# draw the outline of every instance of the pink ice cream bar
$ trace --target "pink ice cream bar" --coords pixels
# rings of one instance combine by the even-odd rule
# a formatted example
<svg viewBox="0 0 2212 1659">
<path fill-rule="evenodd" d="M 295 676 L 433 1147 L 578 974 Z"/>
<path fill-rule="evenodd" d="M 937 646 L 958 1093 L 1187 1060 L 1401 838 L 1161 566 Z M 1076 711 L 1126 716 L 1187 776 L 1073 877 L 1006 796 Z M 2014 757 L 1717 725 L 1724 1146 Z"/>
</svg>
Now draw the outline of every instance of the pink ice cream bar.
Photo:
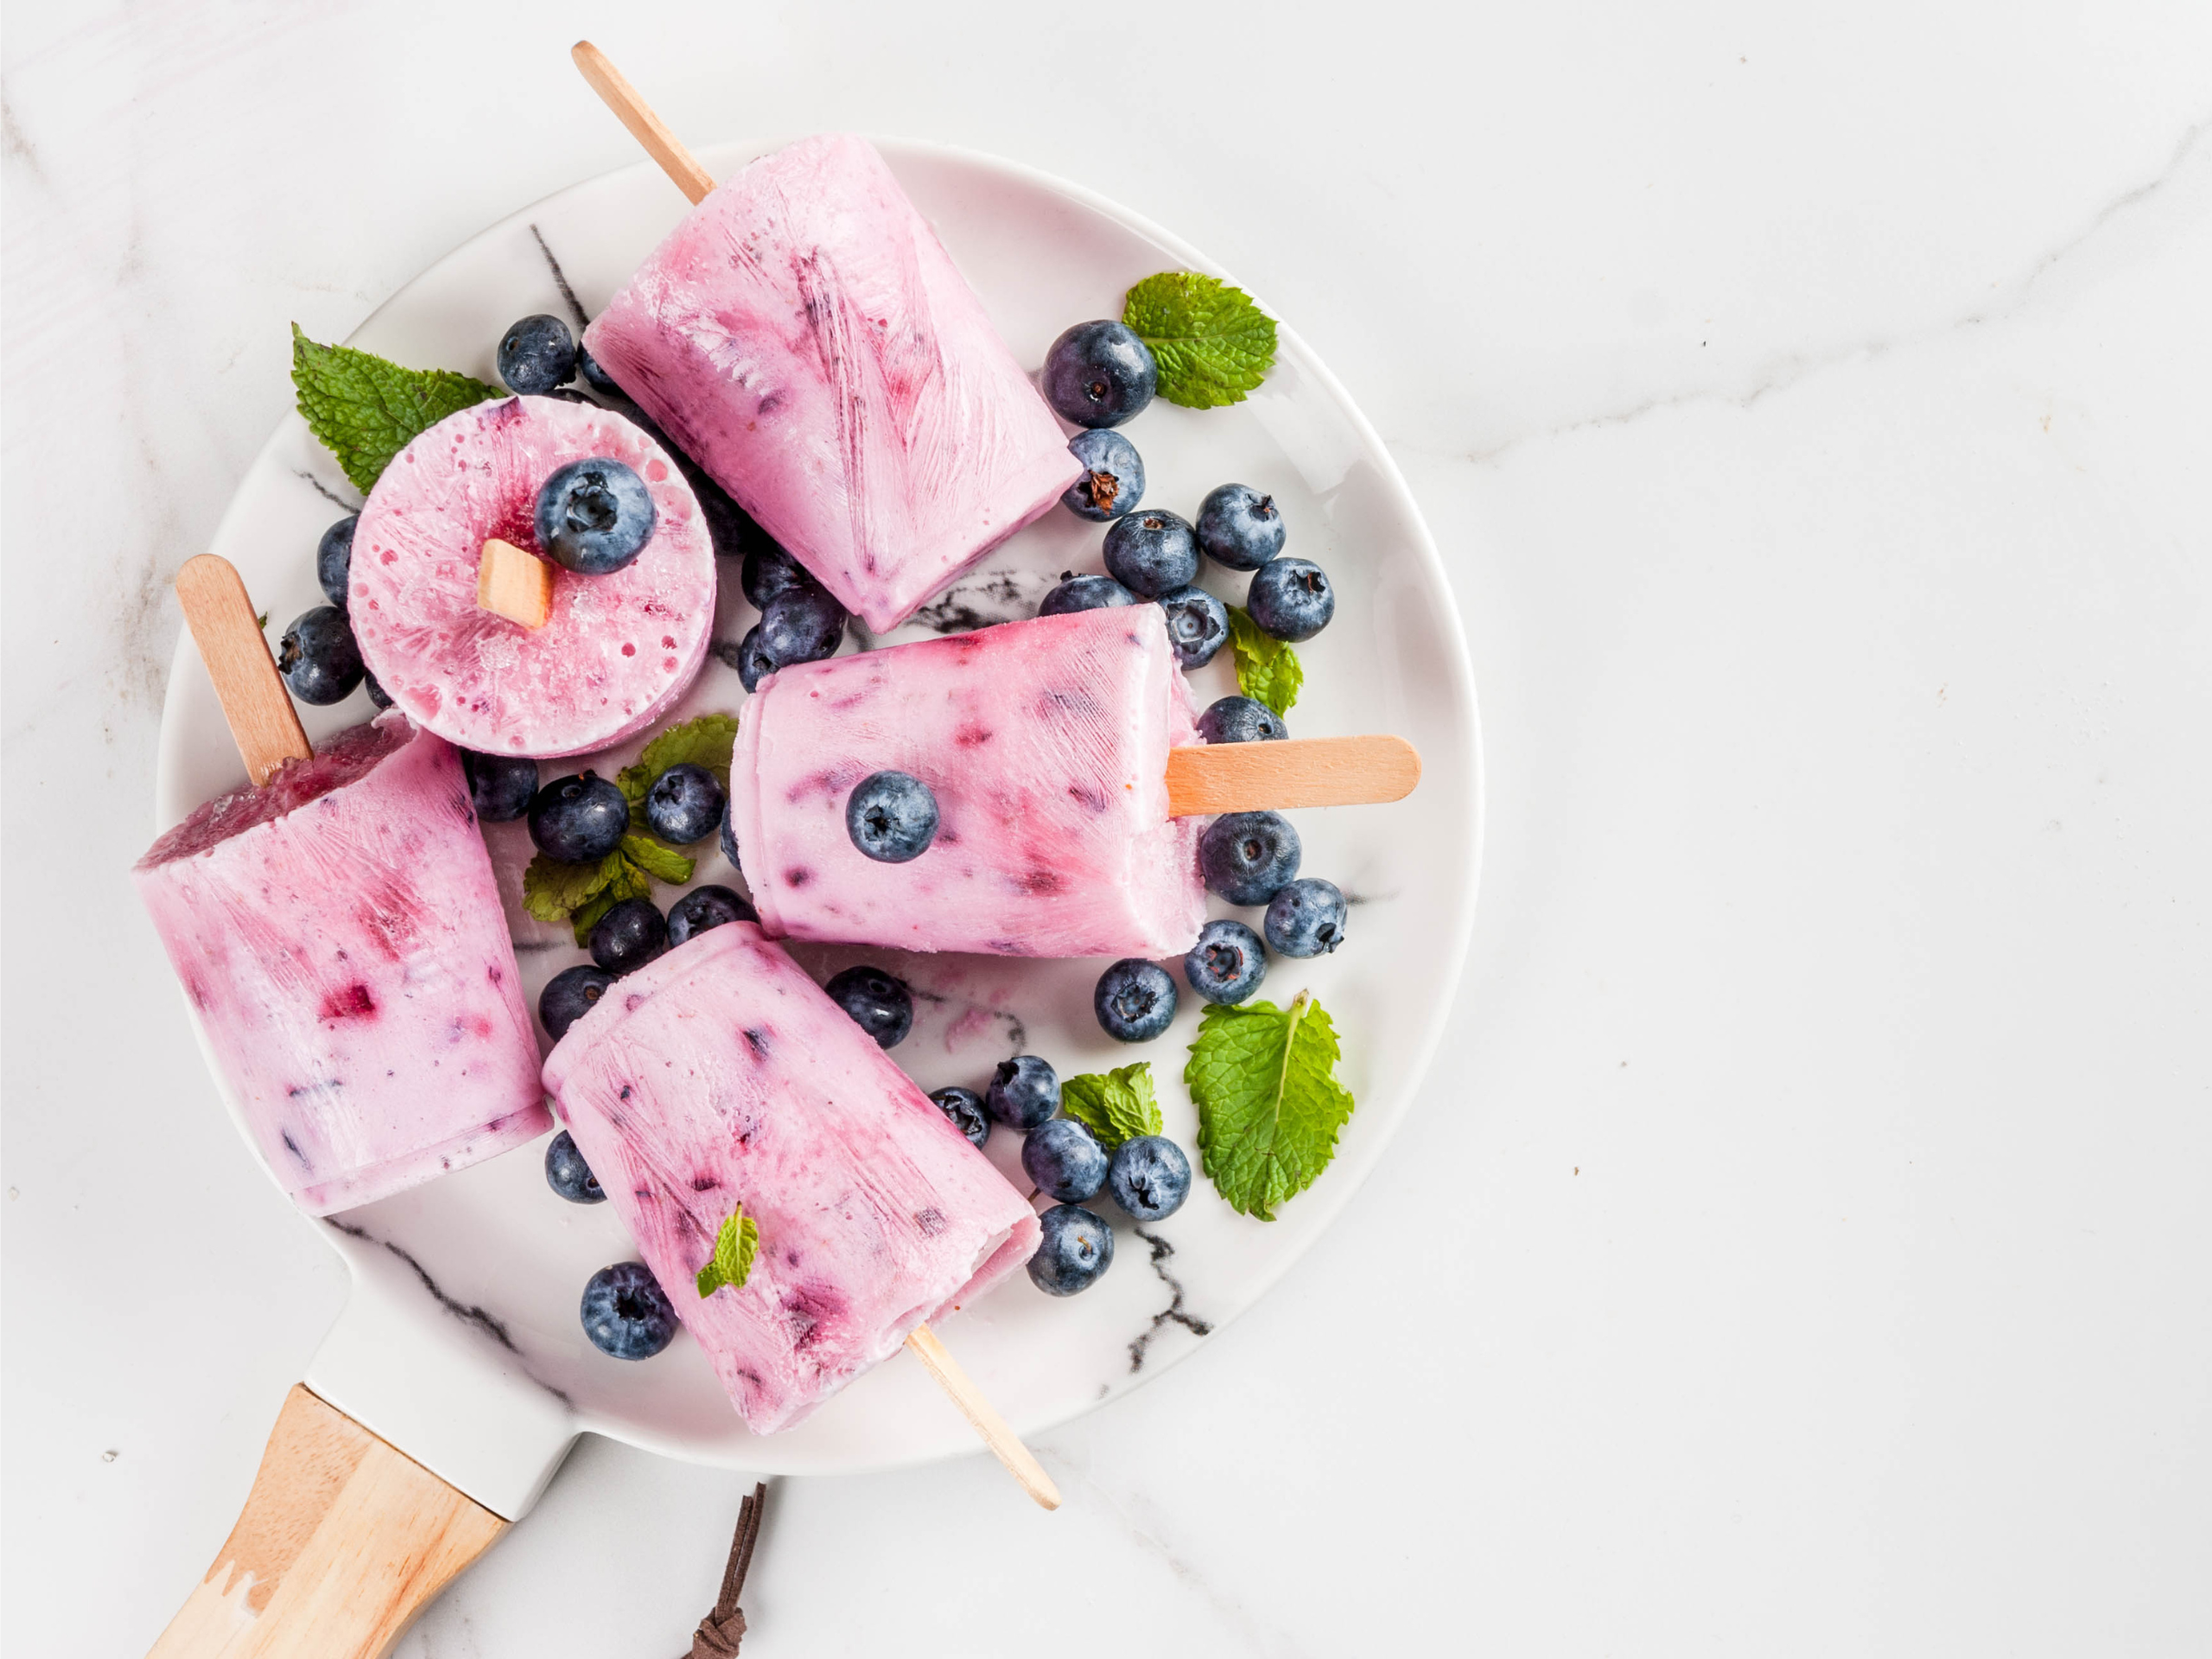
<svg viewBox="0 0 2212 1659">
<path fill-rule="evenodd" d="M 747 1427 L 764 1434 L 796 1424 L 861 1372 L 897 1351 L 913 1328 L 979 1296 L 1028 1259 L 1039 1230 L 1030 1206 L 849 1018 L 754 925 L 732 922 L 700 935 L 624 979 L 571 1027 L 545 1063 L 543 1079 L 562 1117 L 676 1309 L 702 1348 Z M 746 1284 L 699 1297 L 696 1282 L 727 1219 L 741 1205 L 760 1228 L 759 1249 Z"/>
<path fill-rule="evenodd" d="M 1203 822 L 1170 817 L 1165 774 L 1170 748 L 1197 741 L 1186 692 L 1158 606 L 1142 605 L 1039 618 L 785 669 L 768 677 L 742 712 L 732 772 L 732 826 L 761 924 L 772 936 L 1001 955 L 1156 957 L 1185 953 L 1195 943 L 1205 913 L 1195 849 Z M 940 826 L 928 851 L 906 863 L 876 862 L 854 847 L 844 816 L 853 786 L 884 769 L 917 777 L 936 794 Z"/>
<path fill-rule="evenodd" d="M 716 580 L 710 535 L 696 497 L 665 450 L 633 423 L 608 410 L 530 396 L 488 402 L 457 412 L 417 436 L 385 467 L 359 518 L 350 567 L 348 610 L 364 662 L 397 707 L 447 741 L 476 751 L 556 758 L 603 749 L 658 721 L 690 686 L 702 664 L 714 620 Z M 537 554 L 533 512 L 540 486 L 563 464 L 594 456 L 627 464 L 645 482 L 658 515 L 651 540 L 632 564 L 609 574 L 587 576 L 553 566 L 550 613 L 534 629 L 479 606 L 479 562 L 492 537 Z"/>
<path fill-rule="evenodd" d="M 993 327 L 980 301 L 873 147 L 850 134 L 810 137 L 755 162 L 707 196 L 640 268 L 584 335 L 591 354 L 662 428 L 842 602 L 878 632 L 894 626 L 1007 536 L 1044 513 L 1081 474 L 1060 426 Z"/>
<path fill-rule="evenodd" d="M 368 1203 L 535 1138 L 550 1128 L 537 1075 L 537 1050 L 493 877 L 454 749 L 394 712 L 334 737 L 313 760 L 288 763 L 266 785 L 213 799 L 160 838 L 133 871 L 139 891 L 199 1019 L 217 1065 L 270 1170 L 301 1208 L 317 1215 Z"/>
</svg>

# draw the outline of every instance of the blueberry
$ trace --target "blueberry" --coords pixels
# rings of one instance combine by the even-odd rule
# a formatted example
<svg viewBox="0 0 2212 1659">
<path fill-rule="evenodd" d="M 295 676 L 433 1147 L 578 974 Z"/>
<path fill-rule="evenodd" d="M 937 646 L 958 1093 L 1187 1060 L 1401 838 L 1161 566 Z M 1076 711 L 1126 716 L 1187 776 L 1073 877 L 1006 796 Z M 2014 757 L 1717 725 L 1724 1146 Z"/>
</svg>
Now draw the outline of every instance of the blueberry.
<svg viewBox="0 0 2212 1659">
<path fill-rule="evenodd" d="M 930 1092 L 929 1097 L 970 1143 L 980 1150 L 985 1147 L 990 1132 L 990 1121 L 984 1109 L 983 1098 L 969 1088 L 950 1086 Z"/>
<path fill-rule="evenodd" d="M 510 390 L 518 394 L 543 395 L 569 382 L 576 372 L 578 347 L 567 323 L 560 317 L 539 313 L 513 323 L 501 338 L 497 354 L 498 372 Z"/>
<path fill-rule="evenodd" d="M 540 994 L 537 1005 L 538 1018 L 550 1036 L 557 1043 L 579 1018 L 588 1011 L 614 982 L 613 976 L 596 966 L 578 965 L 564 970 L 549 981 Z"/>
<path fill-rule="evenodd" d="M 1162 509 L 1149 509 L 1115 520 L 1104 537 L 1103 556 L 1108 573 L 1140 597 L 1156 599 L 1192 584 L 1198 569 L 1198 550 L 1192 525 L 1178 515 Z"/>
<path fill-rule="evenodd" d="M 1059 1108 L 1061 1091 L 1056 1072 L 1051 1064 L 1034 1055 L 1018 1055 L 999 1064 L 985 1096 L 987 1109 L 995 1119 L 1024 1133 L 1049 1120 Z"/>
<path fill-rule="evenodd" d="M 606 575 L 624 568 L 635 560 L 652 539 L 658 513 L 647 487 L 635 471 L 617 459 L 591 456 L 561 466 L 540 487 L 534 509 L 534 529 L 538 543 L 546 555 L 568 570 L 588 575 Z"/>
<path fill-rule="evenodd" d="M 784 593 L 803 588 L 820 588 L 817 580 L 785 550 L 763 537 L 744 554 L 741 569 L 741 586 L 746 597 L 757 609 L 764 610 L 771 601 Z"/>
<path fill-rule="evenodd" d="M 1064 571 L 1061 582 L 1046 595 L 1039 607 L 1039 616 L 1049 616 L 1099 608 L 1130 606 L 1141 602 L 1136 595 L 1109 575 L 1090 574 L 1080 575 Z"/>
<path fill-rule="evenodd" d="M 1343 893 L 1333 883 L 1315 877 L 1293 880 L 1279 891 L 1268 903 L 1263 922 L 1268 944 L 1281 954 L 1295 957 L 1309 957 L 1334 951 L 1344 938 L 1347 907 Z"/>
<path fill-rule="evenodd" d="M 824 590 L 811 584 L 778 594 L 765 607 L 759 627 L 759 644 L 762 652 L 778 669 L 834 657 L 843 639 L 849 613 Z"/>
<path fill-rule="evenodd" d="M 347 608 L 351 547 L 359 516 L 357 512 L 335 522 L 322 533 L 317 547 L 316 565 L 319 585 L 331 604 L 342 611 Z"/>
<path fill-rule="evenodd" d="M 1201 505 L 1195 531 L 1202 550 L 1218 563 L 1236 570 L 1255 570 L 1276 557 L 1285 543 L 1286 527 L 1280 511 L 1270 496 L 1262 494 L 1246 485 L 1231 483 L 1220 486 L 1207 494 Z"/>
<path fill-rule="evenodd" d="M 1094 993 L 1094 1009 L 1100 1026 L 1109 1035 L 1125 1042 L 1140 1042 L 1156 1038 L 1166 1031 L 1177 1010 L 1178 995 L 1173 978 L 1155 963 L 1138 958 L 1126 958 L 1111 964 L 1100 976 Z"/>
<path fill-rule="evenodd" d="M 849 836 L 855 848 L 872 861 L 893 863 L 908 861 L 929 849 L 938 830 L 939 811 L 934 794 L 925 784 L 906 773 L 887 770 L 873 773 L 854 787 L 847 800 L 845 817 Z"/>
<path fill-rule="evenodd" d="M 1257 990 L 1266 973 L 1266 957 L 1260 936 L 1242 922 L 1225 918 L 1208 921 L 1184 962 L 1185 977 L 1193 991 L 1212 1003 L 1233 1005 L 1245 1001 Z"/>
<path fill-rule="evenodd" d="M 757 691 L 761 683 L 771 674 L 776 671 L 778 665 L 767 654 L 762 643 L 762 628 L 756 623 L 744 636 L 739 645 L 734 665 L 747 692 Z"/>
<path fill-rule="evenodd" d="M 556 861 L 578 864 L 595 862 L 617 849 L 629 825 L 629 805 L 621 790 L 614 784 L 589 772 L 556 779 L 538 790 L 527 809 L 529 833 L 537 849 Z"/>
<path fill-rule="evenodd" d="M 1079 517 L 1093 522 L 1110 521 L 1133 511 L 1143 494 L 1146 480 L 1142 459 L 1127 438 L 1116 431 L 1101 429 L 1079 432 L 1069 445 L 1070 451 L 1085 468 L 1085 474 L 1061 495 L 1062 504 Z"/>
<path fill-rule="evenodd" d="M 1058 1205 L 1040 1215 L 1041 1238 L 1027 1265 L 1028 1275 L 1039 1289 L 1055 1296 L 1072 1295 L 1090 1287 L 1112 1263 L 1115 1240 L 1111 1229 L 1096 1214 L 1073 1205 Z"/>
<path fill-rule="evenodd" d="M 589 935 L 589 950 L 594 963 L 606 972 L 618 977 L 638 969 L 663 954 L 669 946 L 669 927 L 662 914 L 647 899 L 635 898 L 621 901 L 607 911 L 594 925 Z"/>
<path fill-rule="evenodd" d="M 678 1321 L 670 1300 L 648 1268 L 639 1262 L 623 1262 L 601 1269 L 588 1283 L 579 1308 L 584 1329 L 594 1345 L 611 1357 L 628 1360 L 647 1359 L 664 1350 L 674 1337 Z"/>
<path fill-rule="evenodd" d="M 1236 906 L 1265 905 L 1297 875 L 1302 849 L 1295 829 L 1277 812 L 1260 811 L 1228 814 L 1216 818 L 1203 833 L 1199 845 L 1200 867 L 1205 887 Z"/>
<path fill-rule="evenodd" d="M 1307 560 L 1279 557 L 1265 565 L 1253 576 L 1248 593 L 1246 607 L 1255 625 L 1275 638 L 1294 642 L 1306 640 L 1325 628 L 1334 615 L 1335 598 L 1330 581 L 1319 566 Z"/>
<path fill-rule="evenodd" d="M 885 1050 L 895 1046 L 908 1034 L 913 1020 L 912 995 L 905 983 L 879 968 L 858 964 L 835 975 L 823 988 L 830 998 Z"/>
<path fill-rule="evenodd" d="M 1143 410 L 1153 399 L 1157 385 L 1157 366 L 1150 350 L 1133 330 L 1118 321 L 1101 320 L 1077 324 L 1061 334 L 1048 350 L 1040 379 L 1046 401 L 1064 418 L 1080 427 L 1096 429 L 1120 426 Z"/>
<path fill-rule="evenodd" d="M 740 868 L 739 852 L 734 828 L 734 804 L 726 800 L 721 818 L 718 839 L 721 850 L 727 861 L 734 868 Z"/>
<path fill-rule="evenodd" d="M 571 1203 L 594 1204 L 604 1202 L 607 1195 L 569 1133 L 564 1128 L 548 1143 L 544 1162 L 546 1179 L 553 1191 Z"/>
<path fill-rule="evenodd" d="M 483 822 L 503 823 L 520 819 L 528 812 L 539 787 L 537 762 L 526 757 L 487 754 L 463 749 L 461 753 L 461 764 L 478 817 Z"/>
<path fill-rule="evenodd" d="M 1178 1144 L 1162 1135 L 1147 1135 L 1131 1139 L 1115 1150 L 1109 1166 L 1108 1186 L 1116 1202 L 1136 1222 L 1160 1221 L 1179 1209 L 1189 1194 L 1192 1173 L 1188 1158 Z"/>
<path fill-rule="evenodd" d="M 1180 664 L 1185 669 L 1202 667 L 1214 658 L 1230 638 L 1226 607 L 1217 597 L 1196 586 L 1185 586 L 1162 597 L 1158 602 L 1165 611 L 1169 638 Z"/>
<path fill-rule="evenodd" d="M 1229 696 L 1216 701 L 1201 714 L 1197 721 L 1198 734 L 1208 744 L 1285 740 L 1290 735 L 1283 718 L 1262 703 L 1244 696 Z"/>
<path fill-rule="evenodd" d="M 1060 1202 L 1078 1202 L 1094 1196 L 1105 1183 L 1109 1160 L 1090 1128 L 1080 1122 L 1063 1117 L 1048 1121 L 1027 1135 L 1020 1154 L 1023 1170 L 1041 1192 Z"/>
<path fill-rule="evenodd" d="M 758 922 L 757 911 L 745 898 L 726 886 L 709 884 L 687 893 L 671 906 L 667 918 L 667 935 L 671 947 L 683 944 L 694 936 L 731 922 Z"/>
<path fill-rule="evenodd" d="M 282 637 L 276 659 L 279 670 L 293 696 L 303 703 L 327 705 L 341 701 L 361 683 L 365 671 L 357 645 L 346 613 L 333 605 L 313 608 L 296 619 Z"/>
<path fill-rule="evenodd" d="M 674 846 L 686 846 L 715 832 L 727 802 L 726 791 L 710 771 L 696 764 L 683 763 L 668 768 L 652 784 L 643 807 L 647 824 L 655 835 Z"/>
<path fill-rule="evenodd" d="M 380 711 L 391 708 L 393 701 L 390 696 L 382 687 L 374 676 L 364 671 L 362 687 L 372 706 Z"/>
<path fill-rule="evenodd" d="M 626 399 L 627 396 L 592 355 L 580 339 L 575 346 L 575 367 L 577 375 L 594 391 L 607 397 Z"/>
</svg>

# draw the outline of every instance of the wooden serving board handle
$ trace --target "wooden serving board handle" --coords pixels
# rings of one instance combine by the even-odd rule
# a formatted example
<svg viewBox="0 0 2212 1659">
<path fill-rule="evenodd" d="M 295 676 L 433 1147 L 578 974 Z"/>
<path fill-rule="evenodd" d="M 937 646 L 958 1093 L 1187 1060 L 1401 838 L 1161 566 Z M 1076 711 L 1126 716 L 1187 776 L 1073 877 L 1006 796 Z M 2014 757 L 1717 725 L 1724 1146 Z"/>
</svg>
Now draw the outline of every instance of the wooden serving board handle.
<svg viewBox="0 0 2212 1659">
<path fill-rule="evenodd" d="M 906 1344 L 957 1405 L 996 1457 L 1033 1500 L 1048 1511 L 1058 1509 L 1062 1501 L 1056 1484 L 985 1395 L 976 1387 L 926 1323 L 910 1333 Z"/>
<path fill-rule="evenodd" d="M 186 619 L 254 785 L 262 785 L 286 760 L 310 759 L 313 752 L 238 572 L 226 559 L 207 553 L 186 562 L 174 582 Z"/>
<path fill-rule="evenodd" d="M 1421 776 L 1421 759 L 1410 743 L 1395 735 L 1371 735 L 1181 747 L 1170 751 L 1166 771 L 1170 816 L 1176 817 L 1318 806 L 1394 802 L 1411 793 Z"/>
<path fill-rule="evenodd" d="M 293 1387 L 279 1415 L 241 1515 L 210 1570 L 151 1649 L 148 1659 L 381 1659 L 439 1591 L 503 1534 L 508 1524 L 301 1386 Z"/>
<path fill-rule="evenodd" d="M 579 41 L 572 48 L 572 59 L 587 81 L 670 178 L 695 206 L 715 188 L 715 181 L 598 48 L 588 41 Z"/>
</svg>

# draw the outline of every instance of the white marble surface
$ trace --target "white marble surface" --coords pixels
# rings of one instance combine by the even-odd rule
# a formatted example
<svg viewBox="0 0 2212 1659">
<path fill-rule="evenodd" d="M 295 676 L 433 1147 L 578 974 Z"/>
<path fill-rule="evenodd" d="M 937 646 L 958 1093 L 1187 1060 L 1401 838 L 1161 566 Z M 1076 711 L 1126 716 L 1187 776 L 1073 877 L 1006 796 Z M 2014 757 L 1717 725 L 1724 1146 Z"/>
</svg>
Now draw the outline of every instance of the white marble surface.
<svg viewBox="0 0 2212 1659">
<path fill-rule="evenodd" d="M 1490 864 L 1460 1012 L 1416 1115 L 1330 1237 L 1262 1305 L 1157 1383 L 1043 1441 L 1070 1506 L 1043 1519 L 981 1458 L 894 1476 L 782 1482 L 748 1599 L 753 1655 L 1014 1652 L 1061 1640 L 1153 1653 L 2200 1653 L 2212 1643 L 2212 18 L 2201 5 L 1748 7 L 1333 8 L 663 5 L 649 24 L 602 7 L 148 3 L 13 9 L 4 43 L 4 982 L 5 1648 L 28 1656 L 140 1652 L 194 1581 L 234 1513 L 276 1407 L 343 1294 L 338 1263 L 211 1122 L 208 1093 L 123 870 L 145 839 L 155 717 L 176 620 L 167 589 L 287 402 L 285 322 L 334 335 L 480 224 L 630 153 L 566 68 L 567 41 L 594 31 L 684 132 L 717 136 L 850 124 L 1003 152 L 1095 186 L 1193 238 L 1260 289 L 1345 379 L 1404 465 L 1447 553 L 1473 645 L 1491 760 Z M 709 1595 L 739 1492 L 728 1477 L 587 1442 L 543 1503 L 406 1640 L 407 1658 L 677 1652 Z"/>
</svg>

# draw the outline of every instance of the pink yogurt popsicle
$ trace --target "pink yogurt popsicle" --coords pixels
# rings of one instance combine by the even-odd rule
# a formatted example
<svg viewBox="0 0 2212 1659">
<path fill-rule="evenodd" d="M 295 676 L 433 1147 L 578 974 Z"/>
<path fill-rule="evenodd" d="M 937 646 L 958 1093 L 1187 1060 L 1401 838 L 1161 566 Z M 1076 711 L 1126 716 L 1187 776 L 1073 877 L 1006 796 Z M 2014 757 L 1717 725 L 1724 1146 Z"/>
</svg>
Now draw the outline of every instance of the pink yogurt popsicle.
<svg viewBox="0 0 2212 1659">
<path fill-rule="evenodd" d="M 842 1010 L 754 925 L 733 922 L 710 930 L 624 978 L 570 1028 L 546 1061 L 543 1078 L 559 1114 L 678 1313 L 702 1346 L 747 1427 L 765 1434 L 795 1424 L 860 1373 L 896 1351 L 913 1328 L 981 1295 L 1028 1259 L 1039 1229 L 1030 1206 Z M 696 1282 L 725 1221 L 741 1205 L 760 1230 L 758 1253 L 745 1286 L 698 1297 Z"/>
<path fill-rule="evenodd" d="M 732 772 L 732 828 L 762 925 L 773 936 L 1003 955 L 1156 957 L 1187 952 L 1204 923 L 1204 893 L 1195 855 L 1201 820 L 1168 817 L 1165 773 L 1169 748 L 1196 741 L 1194 722 L 1160 607 L 1143 605 L 1046 617 L 789 668 L 770 677 L 742 712 Z M 882 769 L 908 772 L 933 790 L 941 817 L 933 845 L 908 863 L 875 862 L 853 846 L 844 817 L 855 784 Z"/>
<path fill-rule="evenodd" d="M 457 412 L 417 436 L 390 462 L 372 492 L 355 531 L 349 578 L 348 610 L 364 662 L 397 708 L 449 741 L 480 752 L 556 757 L 601 750 L 657 722 L 688 689 L 702 665 L 714 621 L 716 580 L 711 538 L 695 495 L 665 451 L 634 424 L 612 410 L 529 396 L 488 402 Z M 647 485 L 658 515 L 652 538 L 632 564 L 606 575 L 582 575 L 555 567 L 550 618 L 535 631 L 477 606 L 478 567 L 484 542 L 495 537 L 536 554 L 533 510 L 539 486 L 563 464 L 590 457 L 612 457 L 632 467 Z"/>
<path fill-rule="evenodd" d="M 270 1170 L 302 1210 L 318 1215 L 371 1202 L 537 1137 L 549 1127 L 537 1074 L 537 1049 L 494 880 L 454 749 L 393 711 L 331 739 L 311 760 L 289 762 L 264 785 L 211 800 L 159 839 L 134 869 L 134 878 L 229 1089 Z"/>
<path fill-rule="evenodd" d="M 808 137 L 753 162 L 700 202 L 586 331 L 591 354 L 661 427 L 848 608 L 879 632 L 894 626 L 1006 537 L 1045 512 L 1080 474 L 1060 426 L 991 324 L 982 303 L 872 146 L 851 134 Z"/>
</svg>

